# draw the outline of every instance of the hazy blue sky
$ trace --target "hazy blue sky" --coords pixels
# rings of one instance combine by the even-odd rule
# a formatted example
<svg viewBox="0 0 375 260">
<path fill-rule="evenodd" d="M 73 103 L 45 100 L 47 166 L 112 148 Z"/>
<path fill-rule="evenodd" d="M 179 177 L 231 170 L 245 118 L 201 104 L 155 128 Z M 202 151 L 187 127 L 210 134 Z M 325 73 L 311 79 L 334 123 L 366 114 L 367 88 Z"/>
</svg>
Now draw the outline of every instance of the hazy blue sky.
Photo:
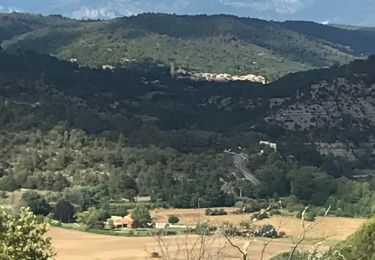
<svg viewBox="0 0 375 260">
<path fill-rule="evenodd" d="M 241 16 L 261 18 L 271 20 L 311 20 L 319 22 L 326 22 L 375 26 L 375 0 L 0 0 L 0 12 L 18 11 L 39 13 L 46 14 L 60 14 L 71 17 L 78 18 L 112 18 L 118 16 L 130 15 L 145 12 L 159 12 L 183 14 L 189 14 L 206 13 L 210 14 L 217 13 L 222 13 L 233 14 Z"/>
</svg>

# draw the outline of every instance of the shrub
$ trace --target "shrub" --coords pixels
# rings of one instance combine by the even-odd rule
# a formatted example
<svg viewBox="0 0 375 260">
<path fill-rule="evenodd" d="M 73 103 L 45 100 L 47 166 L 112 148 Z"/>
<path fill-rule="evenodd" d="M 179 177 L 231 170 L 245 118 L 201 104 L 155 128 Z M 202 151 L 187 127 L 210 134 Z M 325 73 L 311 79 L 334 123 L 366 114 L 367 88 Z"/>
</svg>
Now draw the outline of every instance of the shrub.
<svg viewBox="0 0 375 260">
<path fill-rule="evenodd" d="M 236 227 L 231 223 L 227 222 L 225 222 L 221 227 L 221 229 L 225 235 L 230 236 L 236 236 L 240 235 L 240 233 Z"/>
<path fill-rule="evenodd" d="M 154 251 L 155 252 L 151 252 L 150 257 L 153 258 L 161 258 L 161 257 L 159 253 Z"/>
<path fill-rule="evenodd" d="M 263 219 L 269 218 L 269 216 L 267 212 L 259 212 L 257 213 L 256 213 L 252 215 L 252 219 L 262 220 Z"/>
<path fill-rule="evenodd" d="M 101 229 L 104 227 L 104 223 L 99 219 L 98 210 L 94 208 L 90 208 L 86 211 L 80 212 L 76 214 L 77 218 L 77 222 L 78 222 L 85 225 L 86 227 L 86 229 Z"/>
<path fill-rule="evenodd" d="M 210 235 L 211 233 L 212 232 L 217 230 L 217 227 L 211 225 L 207 223 L 199 223 L 195 229 L 196 230 L 194 230 L 196 234 L 201 235 Z"/>
<path fill-rule="evenodd" d="M 179 222 L 180 221 L 178 217 L 174 215 L 170 215 L 172 216 L 169 216 L 168 221 L 168 223 L 173 224 L 175 224 Z"/>
<path fill-rule="evenodd" d="M 292 212 L 297 212 L 302 211 L 304 210 L 304 206 L 303 204 L 293 197 L 290 197 L 283 199 L 282 203 L 285 207 L 287 209 Z"/>
<path fill-rule="evenodd" d="M 234 206 L 235 207 L 240 208 L 244 207 L 244 202 L 242 201 L 237 201 Z"/>
<path fill-rule="evenodd" d="M 22 194 L 22 200 L 26 207 L 29 207 L 34 214 L 39 215 L 47 216 L 50 212 L 52 208 L 51 207 L 49 203 L 40 195 L 37 192 L 33 191 L 29 191 Z"/>
<path fill-rule="evenodd" d="M 365 223 L 352 235 L 344 242 L 338 245 L 335 249 L 339 250 L 340 254 L 343 255 L 344 259 L 375 259 L 375 218 L 372 218 Z"/>
<path fill-rule="evenodd" d="M 111 219 L 109 219 L 108 222 L 108 227 L 110 230 L 114 230 L 115 228 L 114 221 Z"/>
<path fill-rule="evenodd" d="M 307 221 L 315 221 L 316 214 L 315 211 L 308 211 L 305 213 L 304 220 Z M 297 218 L 302 218 L 302 213 L 303 211 L 299 212 L 296 215 Z"/>
<path fill-rule="evenodd" d="M 274 226 L 269 224 L 267 224 L 262 226 L 257 230 L 256 230 L 254 234 L 258 237 L 268 237 L 272 238 L 277 237 L 278 234 Z"/>
<path fill-rule="evenodd" d="M 310 258 L 308 257 L 311 257 L 309 252 L 302 252 L 296 251 L 292 259 L 295 260 L 305 260 Z M 290 252 L 284 252 L 270 259 L 273 260 L 288 260 L 290 255 Z"/>
<path fill-rule="evenodd" d="M 246 203 L 244 207 L 242 208 L 240 213 L 250 213 L 255 212 L 261 210 L 262 207 L 255 201 L 251 201 L 250 203 Z"/>
<path fill-rule="evenodd" d="M 247 221 L 241 221 L 240 223 L 240 227 L 243 229 L 250 230 L 253 226 L 253 224 L 251 222 Z"/>
<path fill-rule="evenodd" d="M 214 209 L 214 210 L 207 208 L 205 211 L 205 215 L 212 216 L 227 215 L 227 211 L 226 213 L 224 209 Z"/>
</svg>

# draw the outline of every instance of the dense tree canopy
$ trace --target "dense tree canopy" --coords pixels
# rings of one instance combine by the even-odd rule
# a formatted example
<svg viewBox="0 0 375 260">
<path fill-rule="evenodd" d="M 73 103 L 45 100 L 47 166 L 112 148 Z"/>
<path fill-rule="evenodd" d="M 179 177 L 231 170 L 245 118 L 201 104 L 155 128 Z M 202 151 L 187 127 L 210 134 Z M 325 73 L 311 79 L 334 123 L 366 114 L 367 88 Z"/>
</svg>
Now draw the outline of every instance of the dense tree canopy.
<svg viewBox="0 0 375 260">
<path fill-rule="evenodd" d="M 321 205 L 325 203 L 330 195 L 336 191 L 336 187 L 334 179 L 330 176 L 316 168 L 312 167 L 303 167 L 301 168 L 292 170 L 289 174 L 289 177 L 291 181 L 291 194 L 299 198 L 308 203 L 311 203 L 317 205 Z"/>
<path fill-rule="evenodd" d="M 22 196 L 22 200 L 25 204 L 34 214 L 39 215 L 47 216 L 50 212 L 52 208 L 51 208 L 50 204 L 46 201 L 44 197 L 38 194 L 37 192 L 29 191 L 30 192 L 23 193 Z"/>
<path fill-rule="evenodd" d="M 131 213 L 131 216 L 134 221 L 133 224 L 134 227 L 148 227 L 148 224 L 152 222 L 151 219 L 151 217 L 148 208 L 144 206 L 140 205 L 139 205 L 133 209 Z"/>
</svg>

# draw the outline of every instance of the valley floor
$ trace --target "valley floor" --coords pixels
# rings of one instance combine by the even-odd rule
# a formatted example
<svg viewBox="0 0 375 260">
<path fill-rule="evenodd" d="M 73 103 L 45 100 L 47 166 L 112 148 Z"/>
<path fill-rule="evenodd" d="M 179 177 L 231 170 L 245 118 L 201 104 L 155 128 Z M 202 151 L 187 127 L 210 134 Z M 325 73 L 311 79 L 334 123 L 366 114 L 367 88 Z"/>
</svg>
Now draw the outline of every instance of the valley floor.
<svg viewBox="0 0 375 260">
<path fill-rule="evenodd" d="M 51 228 L 49 234 L 53 240 L 53 244 L 58 254 L 56 260 L 137 260 L 149 259 L 152 251 L 160 252 L 156 238 L 150 237 L 121 237 L 101 235 L 94 234 L 77 231 L 67 230 L 59 228 Z M 173 236 L 165 238 L 170 247 L 170 255 L 175 259 L 186 259 L 183 252 L 179 250 L 177 244 L 182 245 L 185 241 L 185 236 Z M 280 252 L 289 251 L 291 244 L 289 240 L 283 239 L 274 242 L 267 248 L 264 259 L 268 259 Z M 252 243 L 250 253 L 253 259 L 259 259 L 263 246 L 263 240 L 258 240 Z M 213 252 L 220 250 L 225 244 L 224 238 L 219 238 L 210 242 L 210 249 Z M 238 253 L 233 250 L 226 247 L 223 259 L 239 259 Z M 191 244 L 197 237 L 193 236 L 188 238 Z M 240 241 L 238 241 L 238 245 L 242 246 Z"/>
<path fill-rule="evenodd" d="M 101 235 L 52 227 L 49 232 L 49 236 L 52 238 L 53 244 L 58 254 L 55 260 L 125 260 L 150 259 L 151 252 L 160 252 L 157 239 L 153 237 L 125 237 Z M 355 231 L 366 220 L 362 219 L 330 217 L 317 218 L 315 228 L 306 236 L 308 237 L 304 245 L 305 250 L 311 249 L 314 242 L 314 238 L 320 237 L 328 237 L 323 250 L 327 249 L 331 245 L 339 241 L 344 239 Z M 281 252 L 288 251 L 292 245 L 293 236 L 296 241 L 296 237 L 302 233 L 301 221 L 293 217 L 287 217 L 275 216 L 268 219 L 259 221 L 259 224 L 272 224 L 280 230 L 285 231 L 288 237 L 272 241 L 266 249 L 263 259 L 267 259 Z M 170 214 L 174 214 L 179 216 L 181 224 L 192 225 L 198 218 L 201 222 L 207 220 L 212 224 L 218 224 L 227 221 L 237 224 L 242 220 L 249 218 L 251 215 L 238 215 L 230 214 L 226 216 L 206 217 L 201 209 L 160 209 L 152 214 L 155 219 L 161 222 Z M 183 249 L 186 242 L 193 244 L 199 237 L 190 235 L 188 239 L 184 236 L 171 236 L 164 238 L 164 242 L 169 246 L 171 256 L 175 259 L 186 259 L 184 250 Z M 212 254 L 216 253 L 222 249 L 222 259 L 239 259 L 238 253 L 231 248 L 226 243 L 224 238 L 212 236 L 206 242 Z M 259 259 L 262 251 L 265 240 L 257 239 L 250 245 L 250 253 L 251 259 Z M 238 239 L 234 241 L 242 248 L 244 240 Z M 225 210 L 230 213 L 230 208 Z"/>
</svg>

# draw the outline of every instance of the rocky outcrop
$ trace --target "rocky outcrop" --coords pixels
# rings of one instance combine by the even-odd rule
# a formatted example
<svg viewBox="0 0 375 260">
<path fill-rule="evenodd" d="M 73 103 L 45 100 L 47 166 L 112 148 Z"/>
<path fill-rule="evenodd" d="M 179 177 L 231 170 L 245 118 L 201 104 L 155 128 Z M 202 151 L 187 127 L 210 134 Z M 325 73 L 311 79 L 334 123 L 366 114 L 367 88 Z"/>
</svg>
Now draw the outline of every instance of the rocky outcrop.
<svg viewBox="0 0 375 260">
<path fill-rule="evenodd" d="M 295 102 L 279 109 L 276 113 L 266 118 L 266 122 L 279 125 L 286 129 L 293 130 L 308 130 L 314 128 L 340 126 L 354 123 L 359 128 L 364 128 L 375 125 L 375 84 L 368 86 L 362 81 L 355 82 L 349 81 L 343 78 L 339 78 L 331 82 L 323 81 L 310 87 L 309 92 L 301 99 L 295 99 Z"/>
</svg>

